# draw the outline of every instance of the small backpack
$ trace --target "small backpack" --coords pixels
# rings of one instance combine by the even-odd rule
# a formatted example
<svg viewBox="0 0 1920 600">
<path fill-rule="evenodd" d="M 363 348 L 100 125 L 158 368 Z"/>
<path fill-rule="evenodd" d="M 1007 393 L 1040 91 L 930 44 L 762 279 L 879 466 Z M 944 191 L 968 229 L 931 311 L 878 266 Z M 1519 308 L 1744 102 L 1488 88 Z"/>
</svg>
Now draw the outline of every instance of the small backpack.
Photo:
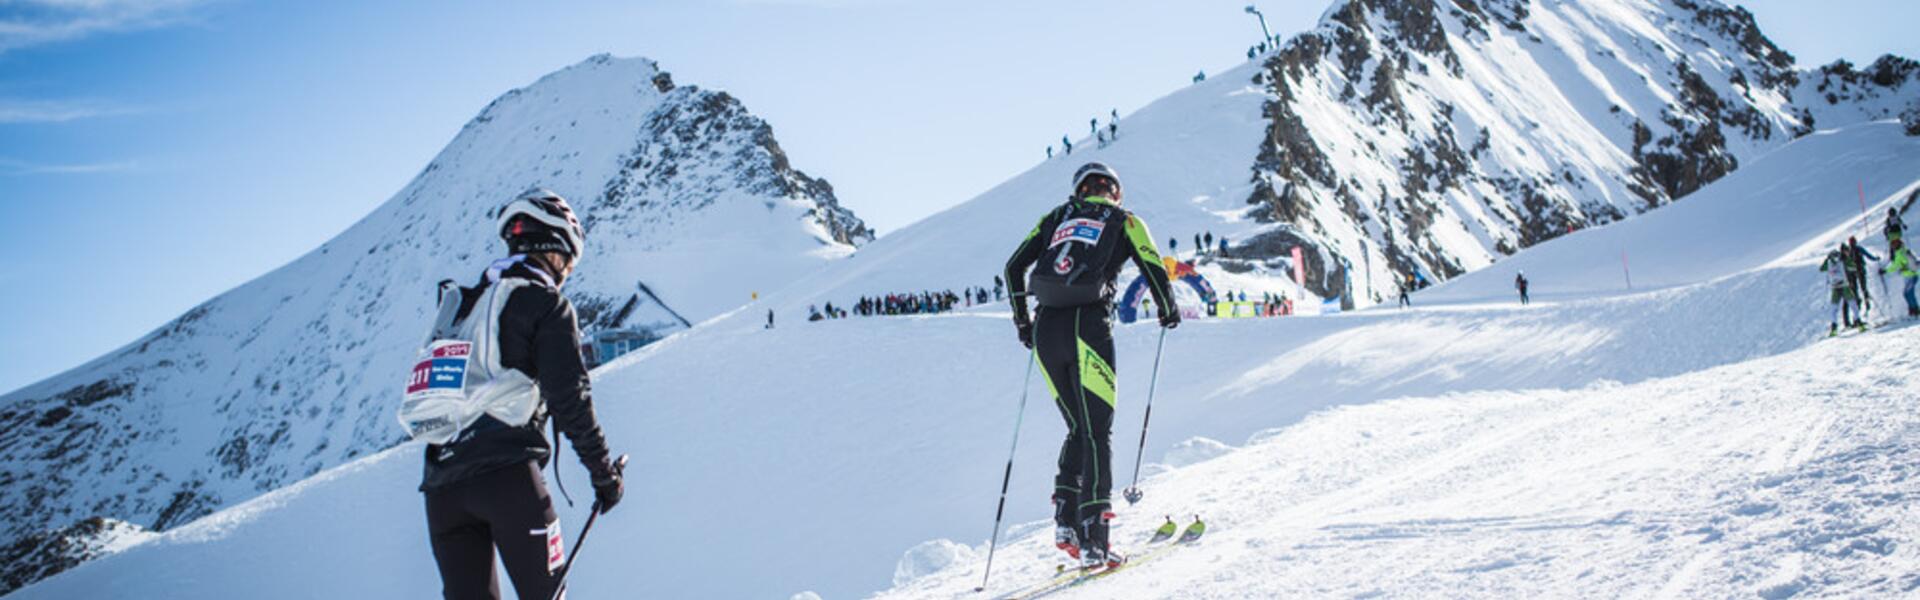
<svg viewBox="0 0 1920 600">
<path fill-rule="evenodd" d="M 518 257 L 496 261 L 478 287 L 466 288 L 444 280 L 439 287 L 438 313 L 412 368 L 396 418 L 411 438 L 438 445 L 450 443 L 485 414 L 511 426 L 531 422 L 540 407 L 537 383 L 522 372 L 501 366 L 497 330 L 500 314 L 512 292 L 526 285 L 543 285 L 540 281 L 500 277 L 500 273 L 518 261 Z"/>
<path fill-rule="evenodd" d="M 1051 307 L 1073 307 L 1100 303 L 1107 299 L 1109 282 L 1102 280 L 1104 270 L 1116 251 L 1124 242 L 1125 232 L 1111 230 L 1116 207 L 1090 202 L 1074 201 L 1060 208 L 1053 232 L 1041 232 L 1050 236 L 1047 246 L 1029 278 L 1029 290 L 1040 305 Z"/>
</svg>

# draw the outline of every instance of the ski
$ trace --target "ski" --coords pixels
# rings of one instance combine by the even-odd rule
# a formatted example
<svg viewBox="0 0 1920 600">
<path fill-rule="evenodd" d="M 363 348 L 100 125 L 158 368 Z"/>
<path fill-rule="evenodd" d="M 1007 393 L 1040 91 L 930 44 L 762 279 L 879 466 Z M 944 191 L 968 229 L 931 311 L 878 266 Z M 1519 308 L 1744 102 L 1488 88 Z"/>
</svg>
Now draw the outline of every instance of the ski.
<svg viewBox="0 0 1920 600">
<path fill-rule="evenodd" d="M 1002 600 L 1028 600 L 1043 597 L 1141 565 L 1167 554 L 1172 550 L 1199 540 L 1206 533 L 1207 526 L 1197 515 L 1194 521 L 1183 530 L 1179 530 L 1171 518 L 1157 530 L 1148 542 L 1148 548 L 1139 554 L 1128 558 L 1117 566 L 1081 568 L 1062 564 L 1056 566 L 1058 575 L 1049 581 L 1005 596 Z M 1174 537 L 1175 531 L 1179 531 L 1179 537 Z M 1172 542 L 1160 543 L 1171 538 Z"/>
</svg>

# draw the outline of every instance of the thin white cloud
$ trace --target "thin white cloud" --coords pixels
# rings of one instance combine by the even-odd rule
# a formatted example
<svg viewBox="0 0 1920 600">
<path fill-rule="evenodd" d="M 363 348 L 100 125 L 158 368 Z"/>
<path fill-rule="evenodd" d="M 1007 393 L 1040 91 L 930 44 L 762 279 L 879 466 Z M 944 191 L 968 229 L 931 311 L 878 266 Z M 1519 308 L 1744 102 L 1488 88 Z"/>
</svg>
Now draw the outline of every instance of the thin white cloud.
<svg viewBox="0 0 1920 600">
<path fill-rule="evenodd" d="M 77 120 L 137 114 L 146 111 L 140 108 L 83 100 L 45 100 L 0 98 L 0 124 L 47 123 L 61 123 Z"/>
<path fill-rule="evenodd" d="M 0 176 L 67 175 L 121 173 L 139 170 L 141 165 L 133 161 L 126 161 L 103 163 L 59 164 L 46 164 L 12 159 L 0 158 Z"/>
<path fill-rule="evenodd" d="M 212 0 L 0 0 L 0 53 L 21 48 L 50 43 L 76 40 L 99 34 L 161 28 L 191 22 L 193 9 Z"/>
</svg>

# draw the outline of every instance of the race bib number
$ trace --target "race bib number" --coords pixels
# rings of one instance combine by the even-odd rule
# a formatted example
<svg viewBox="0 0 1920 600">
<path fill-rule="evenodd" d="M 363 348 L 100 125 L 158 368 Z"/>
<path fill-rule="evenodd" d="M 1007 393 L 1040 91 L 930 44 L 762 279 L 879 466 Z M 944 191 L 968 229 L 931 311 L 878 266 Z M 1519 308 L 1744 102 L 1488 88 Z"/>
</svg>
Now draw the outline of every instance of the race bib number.
<svg viewBox="0 0 1920 600">
<path fill-rule="evenodd" d="M 1051 237 L 1050 248 L 1067 243 L 1076 242 L 1097 245 L 1105 228 L 1105 223 L 1099 220 L 1082 218 L 1067 221 L 1058 226 Z"/>
<path fill-rule="evenodd" d="M 450 394 L 457 395 L 462 393 L 473 343 L 467 341 L 451 340 L 435 341 L 422 352 L 419 360 L 414 367 L 406 388 L 406 394 L 409 399 Z"/>
<path fill-rule="evenodd" d="M 563 565 L 565 557 L 563 538 L 559 522 L 555 521 L 545 529 L 547 552 L 547 567 L 550 575 L 555 572 Z"/>
</svg>

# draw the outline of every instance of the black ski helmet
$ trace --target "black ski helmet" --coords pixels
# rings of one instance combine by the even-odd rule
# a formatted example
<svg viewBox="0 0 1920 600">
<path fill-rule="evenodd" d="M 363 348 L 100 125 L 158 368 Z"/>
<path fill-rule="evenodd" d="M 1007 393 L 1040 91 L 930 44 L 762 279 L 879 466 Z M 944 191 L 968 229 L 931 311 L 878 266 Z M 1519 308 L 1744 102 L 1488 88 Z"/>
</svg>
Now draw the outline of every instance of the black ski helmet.
<svg viewBox="0 0 1920 600">
<path fill-rule="evenodd" d="M 535 188 L 522 193 L 501 210 L 497 223 L 500 235 L 507 243 L 511 252 L 518 254 L 537 252 L 561 252 L 577 260 L 584 253 L 585 233 L 567 202 L 555 192 L 541 188 Z"/>
<path fill-rule="evenodd" d="M 1123 189 L 1119 176 L 1113 169 L 1100 162 L 1089 162 L 1078 169 L 1073 177 L 1072 188 L 1077 195 L 1081 185 L 1087 178 L 1097 176 L 1104 177 L 1111 181 L 1116 191 Z"/>
</svg>

